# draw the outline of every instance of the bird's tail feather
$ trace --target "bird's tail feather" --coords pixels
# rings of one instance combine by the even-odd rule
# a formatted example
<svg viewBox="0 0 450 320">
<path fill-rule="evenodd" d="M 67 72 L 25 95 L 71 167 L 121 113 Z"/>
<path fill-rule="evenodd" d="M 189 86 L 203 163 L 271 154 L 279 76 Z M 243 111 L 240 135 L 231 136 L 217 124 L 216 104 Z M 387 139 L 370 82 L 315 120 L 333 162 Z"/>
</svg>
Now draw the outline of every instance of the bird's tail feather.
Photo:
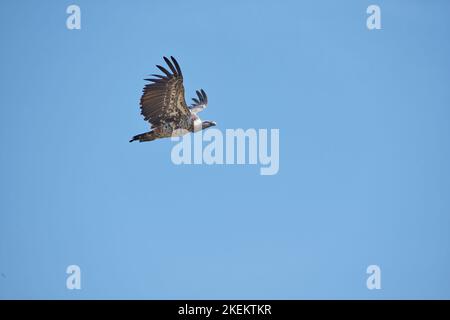
<svg viewBox="0 0 450 320">
<path fill-rule="evenodd" d="M 148 132 L 140 134 L 133 136 L 133 138 L 128 142 L 132 142 L 138 140 L 139 142 L 152 141 L 156 139 L 156 137 L 153 131 L 149 132 Z"/>
</svg>

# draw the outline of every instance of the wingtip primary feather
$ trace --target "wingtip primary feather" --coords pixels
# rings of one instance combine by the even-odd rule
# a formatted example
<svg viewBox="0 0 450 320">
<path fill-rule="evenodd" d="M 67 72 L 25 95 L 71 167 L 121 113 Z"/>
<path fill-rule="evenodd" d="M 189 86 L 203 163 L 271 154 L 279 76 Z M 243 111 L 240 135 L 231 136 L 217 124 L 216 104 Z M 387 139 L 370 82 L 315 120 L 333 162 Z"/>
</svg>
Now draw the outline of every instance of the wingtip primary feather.
<svg viewBox="0 0 450 320">
<path fill-rule="evenodd" d="M 181 69 L 176 59 L 172 56 L 169 57 L 172 59 L 173 63 L 174 64 L 179 76 L 183 76 L 182 75 Z"/>
<path fill-rule="evenodd" d="M 173 76 L 172 75 L 169 71 L 160 65 L 156 65 L 157 68 L 159 69 L 169 77 Z"/>
<path fill-rule="evenodd" d="M 163 57 L 166 63 L 167 64 L 174 75 L 177 75 L 177 71 L 173 64 L 172 63 L 167 57 Z"/>
</svg>

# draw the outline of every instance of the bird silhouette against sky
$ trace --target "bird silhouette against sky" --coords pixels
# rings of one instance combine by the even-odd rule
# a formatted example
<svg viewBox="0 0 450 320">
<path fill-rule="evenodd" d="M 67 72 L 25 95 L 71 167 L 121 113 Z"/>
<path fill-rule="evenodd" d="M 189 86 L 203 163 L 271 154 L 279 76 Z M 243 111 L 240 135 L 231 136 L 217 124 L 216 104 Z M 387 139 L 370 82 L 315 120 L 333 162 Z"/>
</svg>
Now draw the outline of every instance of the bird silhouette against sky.
<svg viewBox="0 0 450 320">
<path fill-rule="evenodd" d="M 165 75 L 152 74 L 153 78 L 144 80 L 151 82 L 144 87 L 140 102 L 141 114 L 145 117 L 143 118 L 151 124 L 151 131 L 136 135 L 129 141 L 131 142 L 136 140 L 140 142 L 151 141 L 162 138 L 178 136 L 184 135 L 190 132 L 197 132 L 216 125 L 215 121 L 202 121 L 197 114 L 206 108 L 208 103 L 208 99 L 204 89 L 196 90 L 197 98 L 193 98 L 193 103 L 189 107 L 185 100 L 185 92 L 183 84 L 183 76 L 179 65 L 175 58 L 171 56 L 171 61 L 167 57 L 163 57 L 170 70 L 158 65 L 157 66 Z"/>
</svg>

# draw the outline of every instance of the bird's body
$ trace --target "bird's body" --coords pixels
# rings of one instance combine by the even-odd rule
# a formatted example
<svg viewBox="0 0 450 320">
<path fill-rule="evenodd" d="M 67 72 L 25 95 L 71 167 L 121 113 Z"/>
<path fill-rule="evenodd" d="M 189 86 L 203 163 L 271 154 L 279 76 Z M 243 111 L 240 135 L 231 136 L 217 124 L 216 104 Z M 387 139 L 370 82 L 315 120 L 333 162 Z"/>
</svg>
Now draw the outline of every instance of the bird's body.
<svg viewBox="0 0 450 320">
<path fill-rule="evenodd" d="M 196 91 L 198 98 L 193 98 L 194 104 L 188 107 L 185 100 L 184 95 L 183 76 L 180 68 L 175 58 L 171 57 L 171 61 L 164 56 L 165 61 L 172 72 L 170 72 L 162 66 L 156 65 L 165 75 L 160 75 L 152 74 L 156 78 L 144 80 L 152 82 L 144 87 L 142 96 L 140 102 L 141 108 L 141 112 L 145 120 L 149 121 L 151 125 L 151 131 L 134 136 L 129 142 L 137 140 L 140 142 L 151 141 L 162 138 L 185 135 L 190 132 L 196 132 L 217 125 L 212 121 L 202 121 L 196 114 L 206 108 L 208 102 L 206 94 L 204 90 Z"/>
</svg>

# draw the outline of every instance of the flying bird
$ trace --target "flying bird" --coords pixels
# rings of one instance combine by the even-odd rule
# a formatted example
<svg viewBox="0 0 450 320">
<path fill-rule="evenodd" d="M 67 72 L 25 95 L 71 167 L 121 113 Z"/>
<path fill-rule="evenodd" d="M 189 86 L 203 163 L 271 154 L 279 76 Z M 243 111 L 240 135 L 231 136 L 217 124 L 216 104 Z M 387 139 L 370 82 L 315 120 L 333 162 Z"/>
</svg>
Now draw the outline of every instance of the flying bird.
<svg viewBox="0 0 450 320">
<path fill-rule="evenodd" d="M 140 142 L 151 141 L 162 138 L 185 135 L 190 132 L 196 132 L 216 125 L 215 121 L 202 121 L 197 114 L 206 108 L 208 103 L 208 99 L 204 89 L 196 90 L 197 98 L 192 98 L 193 102 L 189 107 L 185 100 L 185 92 L 183 84 L 183 76 L 179 65 L 175 58 L 171 56 L 171 61 L 167 57 L 163 57 L 170 71 L 159 65 L 156 67 L 165 75 L 152 74 L 153 78 L 144 80 L 151 82 L 144 87 L 140 102 L 141 113 L 151 126 L 151 131 L 136 135 L 129 142 L 137 140 Z"/>
</svg>

